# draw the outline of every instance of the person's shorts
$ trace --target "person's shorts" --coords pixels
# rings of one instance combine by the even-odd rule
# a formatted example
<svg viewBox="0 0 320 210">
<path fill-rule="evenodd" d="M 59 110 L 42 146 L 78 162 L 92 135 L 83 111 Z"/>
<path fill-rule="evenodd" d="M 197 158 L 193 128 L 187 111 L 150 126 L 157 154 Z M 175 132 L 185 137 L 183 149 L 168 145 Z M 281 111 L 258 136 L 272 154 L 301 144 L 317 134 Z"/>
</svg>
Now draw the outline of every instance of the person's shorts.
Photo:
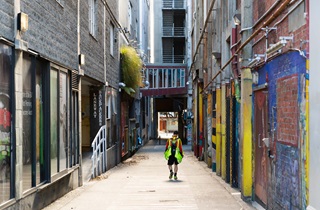
<svg viewBox="0 0 320 210">
<path fill-rule="evenodd" d="M 172 164 L 178 165 L 178 161 L 177 160 L 174 156 L 175 155 L 171 155 L 168 160 L 168 164 L 166 165 L 174 165 Z"/>
</svg>

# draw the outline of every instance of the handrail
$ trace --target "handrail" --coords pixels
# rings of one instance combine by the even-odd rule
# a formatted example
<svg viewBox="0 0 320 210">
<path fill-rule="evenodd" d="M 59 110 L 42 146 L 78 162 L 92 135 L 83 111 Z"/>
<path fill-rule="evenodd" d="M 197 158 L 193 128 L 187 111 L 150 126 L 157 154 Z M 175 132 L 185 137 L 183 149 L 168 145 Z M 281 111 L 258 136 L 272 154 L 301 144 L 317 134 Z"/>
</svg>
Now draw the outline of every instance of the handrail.
<svg viewBox="0 0 320 210">
<path fill-rule="evenodd" d="M 92 163 L 92 178 L 94 178 L 105 172 L 107 167 L 106 142 L 106 125 L 103 125 L 99 130 L 94 139 L 91 145 L 92 149 L 93 147 L 93 152 L 91 157 Z"/>
</svg>

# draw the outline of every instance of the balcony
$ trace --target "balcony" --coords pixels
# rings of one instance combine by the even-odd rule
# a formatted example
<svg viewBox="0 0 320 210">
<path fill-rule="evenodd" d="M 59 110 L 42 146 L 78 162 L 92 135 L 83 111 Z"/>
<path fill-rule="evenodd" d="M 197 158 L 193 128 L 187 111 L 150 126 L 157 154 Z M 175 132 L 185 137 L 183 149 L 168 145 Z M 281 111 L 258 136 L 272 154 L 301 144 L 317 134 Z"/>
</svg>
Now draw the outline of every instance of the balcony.
<svg viewBox="0 0 320 210">
<path fill-rule="evenodd" d="M 163 9 L 185 9 L 185 0 L 163 0 Z"/>
<path fill-rule="evenodd" d="M 183 27 L 163 27 L 163 37 L 185 37 L 185 28 Z"/>
<path fill-rule="evenodd" d="M 185 56 L 183 55 L 168 55 L 164 54 L 163 57 L 163 63 L 181 63 L 179 64 L 185 63 Z"/>
</svg>

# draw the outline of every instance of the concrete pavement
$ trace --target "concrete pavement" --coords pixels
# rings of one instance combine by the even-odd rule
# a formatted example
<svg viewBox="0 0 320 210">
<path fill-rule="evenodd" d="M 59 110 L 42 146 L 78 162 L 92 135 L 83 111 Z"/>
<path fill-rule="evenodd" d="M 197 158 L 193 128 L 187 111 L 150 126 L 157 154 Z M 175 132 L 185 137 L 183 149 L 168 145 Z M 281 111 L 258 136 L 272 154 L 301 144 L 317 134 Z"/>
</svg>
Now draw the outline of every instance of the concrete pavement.
<svg viewBox="0 0 320 210">
<path fill-rule="evenodd" d="M 249 204 L 241 200 L 239 191 L 232 188 L 219 177 L 212 173 L 210 168 L 203 162 L 198 161 L 194 156 L 189 146 L 184 146 L 185 156 L 182 162 L 179 166 L 178 180 L 168 180 L 169 172 L 163 155 L 164 149 L 164 141 L 160 146 L 158 141 L 149 141 L 149 143 L 142 148 L 133 156 L 129 159 L 115 167 L 96 179 L 89 182 L 85 182 L 83 186 L 74 190 L 44 209 L 47 210 L 55 210 L 59 209 L 66 210 L 70 209 L 83 210 L 166 210 L 224 210 L 255 209 Z"/>
</svg>

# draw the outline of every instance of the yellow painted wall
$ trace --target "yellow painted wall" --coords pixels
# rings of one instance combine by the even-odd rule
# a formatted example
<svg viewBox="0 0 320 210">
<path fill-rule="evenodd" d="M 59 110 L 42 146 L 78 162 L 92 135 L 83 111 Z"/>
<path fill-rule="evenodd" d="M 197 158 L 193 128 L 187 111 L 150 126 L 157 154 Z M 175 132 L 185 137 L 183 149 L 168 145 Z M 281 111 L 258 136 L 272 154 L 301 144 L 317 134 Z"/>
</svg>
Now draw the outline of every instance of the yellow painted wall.
<svg viewBox="0 0 320 210">
<path fill-rule="evenodd" d="M 306 203 L 308 206 L 309 202 L 309 157 L 310 153 L 309 144 L 310 146 L 309 137 L 309 79 L 306 79 L 306 135 L 305 152 L 306 156 L 305 165 L 305 176 L 306 192 Z M 306 63 L 306 68 L 308 74 L 309 72 L 309 60 L 307 60 Z"/>
<path fill-rule="evenodd" d="M 221 87 L 221 176 L 225 181 L 226 177 L 226 85 L 224 82 Z"/>
<path fill-rule="evenodd" d="M 216 90 L 216 173 L 217 175 L 221 175 L 221 90 L 222 89 L 218 88 Z"/>
<path fill-rule="evenodd" d="M 242 161 L 242 190 L 242 195 L 245 197 L 252 197 L 252 187 L 253 183 L 252 176 L 253 172 L 252 151 L 253 153 L 252 146 L 252 120 L 251 122 L 252 116 L 252 79 L 251 70 L 248 68 L 242 70 L 241 77 L 241 140 L 240 145 Z"/>
</svg>

